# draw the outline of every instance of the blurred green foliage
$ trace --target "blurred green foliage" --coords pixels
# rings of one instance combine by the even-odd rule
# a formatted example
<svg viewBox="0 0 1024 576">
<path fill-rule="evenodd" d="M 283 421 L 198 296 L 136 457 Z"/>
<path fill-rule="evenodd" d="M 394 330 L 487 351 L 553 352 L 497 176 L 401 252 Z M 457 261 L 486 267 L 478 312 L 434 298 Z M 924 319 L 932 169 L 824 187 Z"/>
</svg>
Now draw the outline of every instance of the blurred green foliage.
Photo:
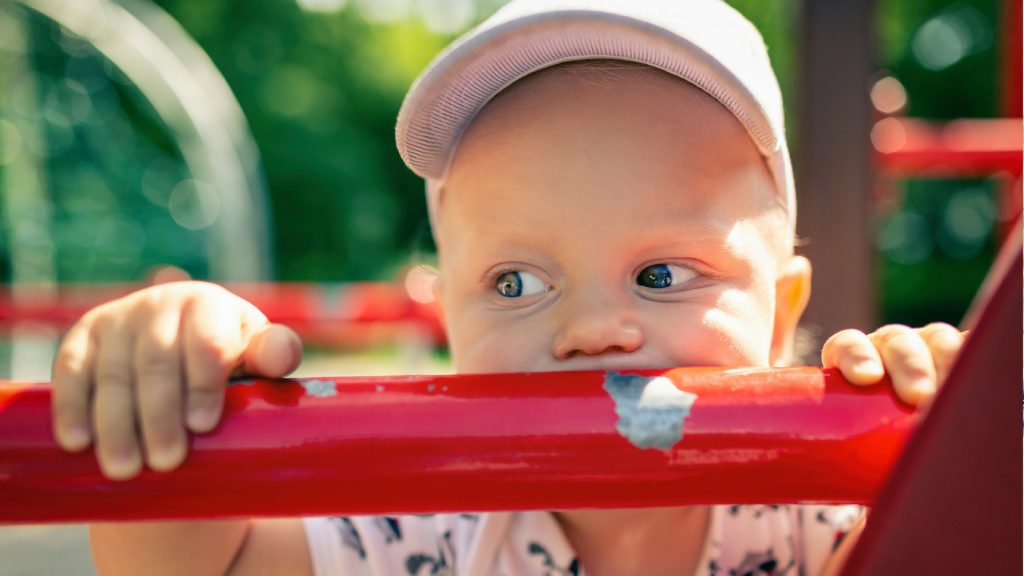
<svg viewBox="0 0 1024 576">
<path fill-rule="evenodd" d="M 201 2 L 181 0 L 160 3 L 203 47 L 226 78 L 244 110 L 259 148 L 269 187 L 274 229 L 275 265 L 279 279 L 325 281 L 386 278 L 415 251 L 430 245 L 420 182 L 403 165 L 393 146 L 393 124 L 405 90 L 413 77 L 449 39 L 428 32 L 417 18 L 386 24 L 370 24 L 353 8 L 327 13 L 303 11 L 294 1 L 235 1 Z"/>
<path fill-rule="evenodd" d="M 332 281 L 388 279 L 411 259 L 428 258 L 433 246 L 426 221 L 422 184 L 402 163 L 394 147 L 392 126 L 406 89 L 422 68 L 457 34 L 493 11 L 501 0 L 430 2 L 423 0 L 157 0 L 206 51 L 240 102 L 258 147 L 269 191 L 276 277 L 281 280 Z M 28 26 L 31 67 L 37 72 L 28 83 L 10 81 L 0 107 L 0 156 L 0 175 L 14 170 L 3 166 L 3 130 L 41 119 L 48 153 L 43 154 L 52 208 L 58 280 L 133 280 L 152 264 L 178 264 L 199 277 L 207 275 L 204 230 L 186 227 L 187 218 L 173 214 L 174 183 L 187 177 L 180 154 L 142 98 L 113 70 L 83 76 L 82 70 L 105 66 L 101 57 L 41 17 L 19 13 Z M 941 182 L 917 181 L 893 183 L 900 203 L 883 205 L 875 226 L 879 245 L 879 284 L 885 321 L 958 320 L 992 258 L 999 221 L 993 209 L 995 189 L 990 181 Z M 995 116 L 999 110 L 997 71 L 1001 1 L 878 0 L 876 16 L 878 76 L 893 75 L 908 93 L 904 114 L 934 119 Z M 790 133 L 796 118 L 792 111 L 800 0 L 730 0 L 761 29 L 783 90 Z M 66 121 L 82 89 L 88 94 L 92 112 L 81 121 Z M 0 71 L 18 57 L 9 40 L 0 39 Z M 34 98 L 37 110 L 18 117 L 19 99 Z M 437 10 L 451 17 L 438 21 Z M 7 229 L 0 241 L 14 237 Z"/>
<path fill-rule="evenodd" d="M 132 82 L 106 62 L 89 43 L 67 33 L 47 19 L 9 4 L 0 7 L 0 73 L 5 81 L 0 97 L 0 150 L 4 150 L 0 164 L 0 227 L 4 266 L 0 266 L 0 279 L 24 282 L 138 280 L 152 264 L 175 264 L 200 276 L 207 274 L 206 231 L 180 226 L 168 204 L 174 186 L 189 177 L 177 146 Z"/>
<path fill-rule="evenodd" d="M 934 321 L 959 323 L 990 265 L 1007 222 L 1000 220 L 999 195 L 1009 191 L 999 179 L 967 180 L 907 180 L 888 183 L 885 191 L 891 200 L 880 207 L 875 226 L 878 251 L 877 282 L 882 321 L 916 325 Z M 999 70 L 1005 22 L 1003 11 L 1009 3 L 995 0 L 952 1 L 945 0 L 897 1 L 877 1 L 876 27 L 879 39 L 877 57 L 880 69 L 898 79 L 907 91 L 907 103 L 903 115 L 936 120 L 996 117 L 1003 106 Z"/>
<path fill-rule="evenodd" d="M 951 1 L 947 0 L 878 0 L 875 22 L 879 40 L 876 58 L 881 69 L 886 69 L 906 87 L 908 94 L 908 106 L 904 115 L 932 119 L 949 119 L 961 117 L 991 117 L 999 115 L 999 81 L 997 77 L 998 61 L 1002 56 L 1000 42 L 1001 27 L 1006 25 L 1001 18 L 1005 2 L 998 0 Z"/>
</svg>

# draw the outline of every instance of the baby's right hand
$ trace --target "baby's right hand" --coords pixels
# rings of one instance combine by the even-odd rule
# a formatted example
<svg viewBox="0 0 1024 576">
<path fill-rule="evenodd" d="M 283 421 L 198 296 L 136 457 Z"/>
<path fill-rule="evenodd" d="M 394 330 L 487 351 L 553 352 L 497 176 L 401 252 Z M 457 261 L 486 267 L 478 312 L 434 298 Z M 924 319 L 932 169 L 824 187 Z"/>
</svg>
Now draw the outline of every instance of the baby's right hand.
<svg viewBox="0 0 1024 576">
<path fill-rule="evenodd" d="M 102 473 L 112 479 L 130 479 L 142 469 L 143 457 L 150 468 L 161 471 L 173 469 L 184 460 L 187 450 L 187 430 L 198 433 L 212 430 L 220 419 L 227 380 L 233 375 L 249 375 L 275 378 L 287 375 L 298 365 L 303 350 L 298 336 L 288 327 L 271 323 L 255 306 L 216 285 L 202 282 L 180 282 L 150 287 L 100 306 L 85 314 L 67 333 L 56 356 L 53 371 L 54 436 L 61 447 L 77 453 L 93 443 Z"/>
</svg>

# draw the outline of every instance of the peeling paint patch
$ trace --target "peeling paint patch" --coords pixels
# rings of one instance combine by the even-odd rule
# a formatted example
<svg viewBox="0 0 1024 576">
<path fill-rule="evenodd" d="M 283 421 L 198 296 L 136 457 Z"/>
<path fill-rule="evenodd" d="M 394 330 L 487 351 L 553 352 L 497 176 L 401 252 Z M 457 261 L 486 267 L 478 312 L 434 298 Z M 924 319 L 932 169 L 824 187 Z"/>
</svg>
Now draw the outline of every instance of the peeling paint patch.
<svg viewBox="0 0 1024 576">
<path fill-rule="evenodd" d="M 650 377 L 609 372 L 605 375 L 604 388 L 615 402 L 618 419 L 616 430 L 638 448 L 653 448 L 668 450 L 683 437 L 683 424 L 697 398 L 696 394 L 679 390 L 671 380 L 664 376 Z"/>
<path fill-rule="evenodd" d="M 306 396 L 320 397 L 321 398 L 334 396 L 337 394 L 336 383 L 331 380 L 299 380 L 300 385 L 304 388 Z"/>
</svg>

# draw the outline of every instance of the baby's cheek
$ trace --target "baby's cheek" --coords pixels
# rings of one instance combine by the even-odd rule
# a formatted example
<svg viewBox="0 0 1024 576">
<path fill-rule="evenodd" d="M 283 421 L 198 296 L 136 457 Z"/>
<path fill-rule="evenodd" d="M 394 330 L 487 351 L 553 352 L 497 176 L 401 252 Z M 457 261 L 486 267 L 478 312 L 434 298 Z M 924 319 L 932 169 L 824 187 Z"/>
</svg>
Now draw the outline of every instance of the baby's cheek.
<svg viewBox="0 0 1024 576">
<path fill-rule="evenodd" d="M 535 370 L 540 352 L 537 348 L 542 339 L 536 333 L 506 322 L 498 323 L 492 318 L 469 317 L 460 322 L 449 324 L 449 343 L 455 371 L 461 373 L 489 373 L 514 372 Z"/>
<path fill-rule="evenodd" d="M 706 359 L 709 365 L 754 366 L 768 366 L 771 345 L 772 313 L 766 298 L 759 298 L 757 292 L 737 289 L 723 292 L 717 295 L 712 304 L 700 311 L 699 318 L 694 319 L 694 333 L 685 345 L 693 347 L 692 353 L 702 359 Z"/>
<path fill-rule="evenodd" d="M 702 325 L 706 334 L 703 340 L 708 347 L 716 347 L 715 356 L 721 359 L 720 364 L 725 365 L 758 366 L 767 366 L 769 362 L 770 342 L 770 326 L 765 326 L 766 322 L 759 318 L 737 315 L 720 309 L 711 310 L 705 315 Z"/>
</svg>

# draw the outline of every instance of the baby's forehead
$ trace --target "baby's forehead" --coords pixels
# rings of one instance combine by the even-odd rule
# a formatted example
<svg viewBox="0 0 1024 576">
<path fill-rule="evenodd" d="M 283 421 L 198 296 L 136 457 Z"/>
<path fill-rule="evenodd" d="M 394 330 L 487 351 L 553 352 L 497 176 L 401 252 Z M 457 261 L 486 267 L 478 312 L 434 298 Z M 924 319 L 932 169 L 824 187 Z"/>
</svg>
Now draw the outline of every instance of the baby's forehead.
<svg viewBox="0 0 1024 576">
<path fill-rule="evenodd" d="M 614 61 L 590 61 L 554 66 L 519 80 L 491 101 L 473 120 L 456 149 L 440 206 L 451 203 L 480 204 L 482 211 L 474 211 L 475 217 L 483 215 L 491 231 L 515 228 L 532 216 L 555 206 L 568 211 L 583 203 L 591 210 L 615 211 L 625 217 L 633 213 L 632 202 L 653 202 L 668 209 L 667 202 L 688 214 L 720 201 L 753 205 L 752 213 L 785 213 L 777 199 L 771 176 L 760 152 L 739 121 L 715 99 L 686 81 L 645 65 Z M 742 176 L 746 180 L 729 199 L 717 198 L 716 189 Z M 590 202 L 602 194 L 618 194 L 626 204 Z M 639 186 L 672 190 L 659 196 L 645 196 Z M 566 193 L 568 188 L 587 185 L 585 193 L 575 196 Z M 579 172 L 600 172 L 601 178 L 575 176 Z M 565 196 L 580 199 L 574 206 L 563 202 Z"/>
<path fill-rule="evenodd" d="M 595 138 L 610 139 L 644 125 L 655 131 L 672 130 L 681 135 L 692 133 L 695 125 L 703 138 L 701 142 L 691 142 L 702 150 L 717 149 L 717 156 L 726 161 L 739 146 L 745 157 L 760 162 L 764 161 L 754 142 L 737 118 L 719 102 L 701 89 L 676 76 L 646 65 L 626 61 L 606 60 L 588 60 L 559 64 L 531 74 L 513 83 L 485 105 L 470 122 L 455 148 L 452 160 L 453 169 L 468 156 L 500 154 L 515 141 L 558 140 L 557 129 L 584 131 Z"/>
<path fill-rule="evenodd" d="M 546 103 L 559 97 L 573 99 L 590 94 L 610 93 L 647 103 L 657 103 L 661 108 L 688 107 L 715 108 L 717 113 L 708 120 L 733 124 L 742 128 L 735 116 L 711 96 L 696 86 L 674 75 L 647 65 L 629 61 L 602 59 L 566 62 L 543 69 L 518 80 L 503 90 L 483 107 L 469 125 L 476 124 L 481 118 L 497 110 L 507 114 L 516 113 L 534 113 Z M 628 113 L 630 109 L 622 109 L 620 113 Z"/>
</svg>

